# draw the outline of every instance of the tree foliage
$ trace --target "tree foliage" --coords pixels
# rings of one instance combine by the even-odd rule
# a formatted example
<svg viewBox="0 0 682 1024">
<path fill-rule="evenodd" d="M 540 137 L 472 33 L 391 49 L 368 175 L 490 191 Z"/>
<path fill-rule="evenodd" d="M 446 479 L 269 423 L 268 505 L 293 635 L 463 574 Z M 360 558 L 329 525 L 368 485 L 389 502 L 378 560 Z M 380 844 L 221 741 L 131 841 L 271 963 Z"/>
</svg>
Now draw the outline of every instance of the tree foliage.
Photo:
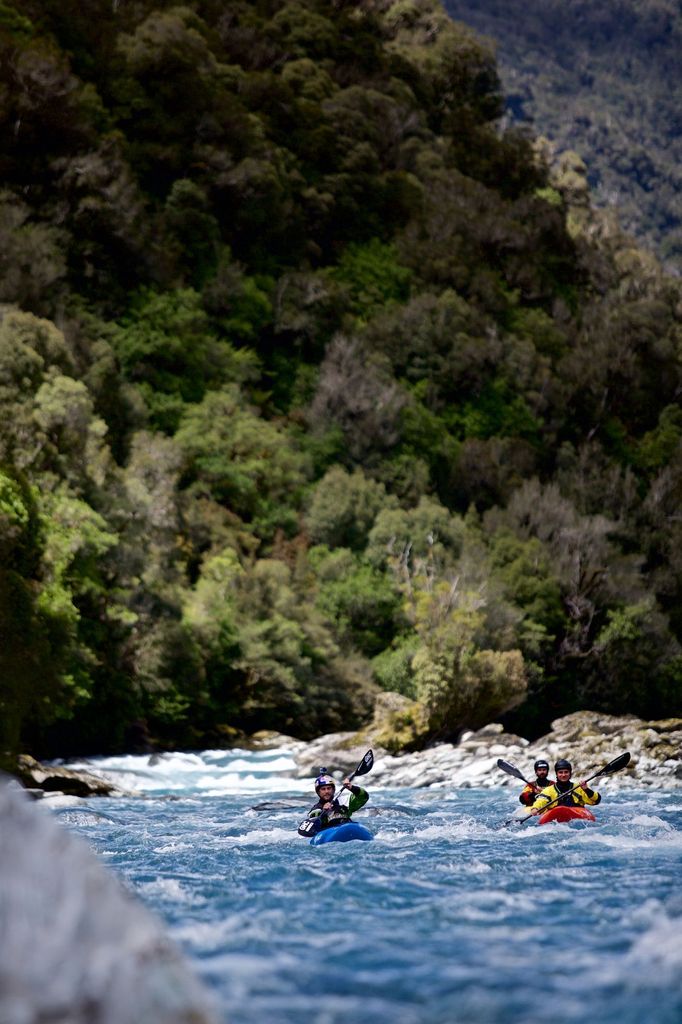
<svg viewBox="0 0 682 1024">
<path fill-rule="evenodd" d="M 142 718 L 159 747 L 224 744 L 266 727 L 305 736 L 362 725 L 381 690 L 393 689 L 416 702 L 406 714 L 422 741 L 501 719 L 524 735 L 541 734 L 557 714 L 585 707 L 664 716 L 680 706 L 682 618 L 681 286 L 593 205 L 589 169 L 575 152 L 552 162 L 545 145 L 505 125 L 501 90 L 491 49 L 432 0 L 325 3 L 321 0 L 164 4 L 24 0 L 0 6 L 0 643 L 2 748 L 57 755 L 120 750 Z M 613 4 L 591 14 L 608 22 Z"/>
</svg>

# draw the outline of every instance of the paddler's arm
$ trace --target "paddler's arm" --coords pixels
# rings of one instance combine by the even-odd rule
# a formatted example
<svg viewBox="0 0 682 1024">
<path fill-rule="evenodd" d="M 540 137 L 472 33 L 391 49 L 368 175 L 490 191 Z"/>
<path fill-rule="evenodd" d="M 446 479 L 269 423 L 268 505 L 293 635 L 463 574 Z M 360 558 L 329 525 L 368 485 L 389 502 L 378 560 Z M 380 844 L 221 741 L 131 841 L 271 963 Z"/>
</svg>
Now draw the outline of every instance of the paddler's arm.
<svg viewBox="0 0 682 1024">
<path fill-rule="evenodd" d="M 554 799 L 553 786 L 552 789 L 548 789 L 542 790 L 535 800 L 529 812 L 534 815 L 541 813 L 544 808 Z"/>
<path fill-rule="evenodd" d="M 519 801 L 526 806 L 530 806 L 534 801 L 537 792 L 539 792 L 538 787 L 527 785 L 526 787 L 519 796 Z"/>
<path fill-rule="evenodd" d="M 348 807 L 351 814 L 353 813 L 365 805 L 369 799 L 369 795 L 367 791 L 360 787 L 355 785 L 349 787 L 351 794 Z"/>
<path fill-rule="evenodd" d="M 589 787 L 585 782 L 581 782 L 579 785 L 575 795 L 578 795 L 586 804 L 595 805 L 601 801 L 601 794 Z"/>
</svg>

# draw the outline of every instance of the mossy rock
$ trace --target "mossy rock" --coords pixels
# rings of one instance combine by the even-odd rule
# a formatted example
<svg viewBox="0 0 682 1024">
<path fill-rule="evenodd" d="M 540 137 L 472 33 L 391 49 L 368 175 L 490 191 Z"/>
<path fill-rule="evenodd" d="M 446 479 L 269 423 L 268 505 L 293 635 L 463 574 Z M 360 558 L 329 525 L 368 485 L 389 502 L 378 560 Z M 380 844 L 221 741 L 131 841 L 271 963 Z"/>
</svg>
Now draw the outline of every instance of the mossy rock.
<svg viewBox="0 0 682 1024">
<path fill-rule="evenodd" d="M 388 707 L 380 705 L 378 700 L 372 729 L 375 743 L 393 755 L 423 748 L 430 731 L 428 714 L 424 705 L 417 701 L 412 701 L 397 694 L 390 694 L 394 699 Z"/>
</svg>

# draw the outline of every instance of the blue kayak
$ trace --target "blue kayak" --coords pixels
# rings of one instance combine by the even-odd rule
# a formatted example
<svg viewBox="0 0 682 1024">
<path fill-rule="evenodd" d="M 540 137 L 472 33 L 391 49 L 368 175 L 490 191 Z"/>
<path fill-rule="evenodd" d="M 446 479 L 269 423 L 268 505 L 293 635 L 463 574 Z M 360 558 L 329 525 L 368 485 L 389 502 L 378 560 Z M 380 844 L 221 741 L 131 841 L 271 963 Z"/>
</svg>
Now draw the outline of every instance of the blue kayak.
<svg viewBox="0 0 682 1024">
<path fill-rule="evenodd" d="M 347 842 L 353 840 L 360 840 L 367 841 L 373 839 L 373 834 L 366 828 L 362 825 L 352 821 L 324 829 L 318 833 L 310 840 L 310 844 L 315 846 L 332 842 Z"/>
</svg>

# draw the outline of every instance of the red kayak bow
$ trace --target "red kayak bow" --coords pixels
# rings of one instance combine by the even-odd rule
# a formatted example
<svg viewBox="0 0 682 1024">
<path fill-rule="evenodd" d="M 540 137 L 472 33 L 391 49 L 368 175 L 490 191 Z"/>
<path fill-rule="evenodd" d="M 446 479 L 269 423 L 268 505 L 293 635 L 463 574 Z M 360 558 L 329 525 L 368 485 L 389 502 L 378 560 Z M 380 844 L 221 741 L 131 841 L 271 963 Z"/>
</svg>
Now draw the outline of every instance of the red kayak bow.
<svg viewBox="0 0 682 1024">
<path fill-rule="evenodd" d="M 596 821 L 595 817 L 590 810 L 585 807 L 579 806 L 564 806 L 558 805 L 552 807 L 537 817 L 540 825 L 552 822 L 568 822 L 574 820 L 579 820 Z"/>
</svg>

